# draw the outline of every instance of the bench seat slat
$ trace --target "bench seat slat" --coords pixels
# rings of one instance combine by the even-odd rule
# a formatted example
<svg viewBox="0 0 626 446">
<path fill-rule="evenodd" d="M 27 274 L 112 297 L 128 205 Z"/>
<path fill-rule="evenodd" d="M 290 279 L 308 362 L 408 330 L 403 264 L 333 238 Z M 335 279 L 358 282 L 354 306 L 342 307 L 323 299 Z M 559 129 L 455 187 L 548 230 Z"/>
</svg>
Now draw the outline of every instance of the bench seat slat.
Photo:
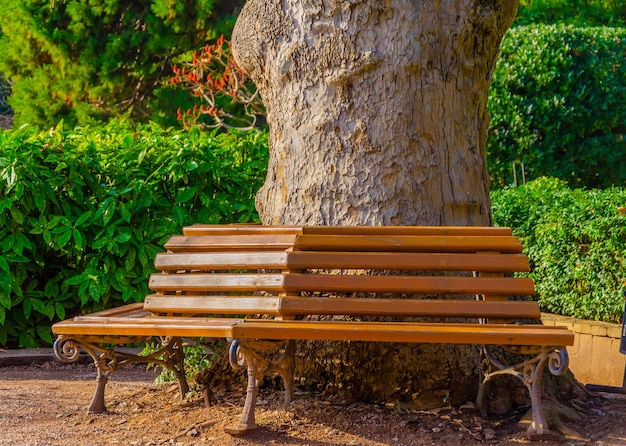
<svg viewBox="0 0 626 446">
<path fill-rule="evenodd" d="M 359 275 L 327 275 L 322 278 L 318 275 L 306 274 L 286 274 L 284 278 L 284 289 L 290 292 L 308 291 L 313 292 L 340 292 L 344 293 L 359 292 L 370 293 L 435 294 L 471 294 L 494 295 L 521 295 L 526 296 L 534 294 L 534 287 L 532 279 L 524 278 L 495 278 L 473 277 L 437 276 L 391 276 Z"/>
<path fill-rule="evenodd" d="M 560 346 L 573 345 L 574 334 L 563 327 L 553 327 L 504 324 L 463 324 L 439 323 L 365 322 L 309 321 L 259 321 L 245 321 L 233 327 L 233 334 L 235 338 L 248 339 L 252 338 L 267 339 L 370 341 L 406 342 L 427 343 L 522 345 L 551 345 Z"/>
<path fill-rule="evenodd" d="M 196 269 L 207 270 L 236 269 L 285 269 L 287 262 L 287 253 L 283 251 L 274 251 L 270 252 L 225 252 L 203 253 L 158 253 L 155 260 L 155 267 L 160 270 L 164 271 L 185 270 L 192 270 Z"/>
<path fill-rule="evenodd" d="M 484 237 L 460 236 L 449 236 L 445 237 L 433 236 L 380 235 L 367 237 L 356 235 L 301 235 L 295 241 L 293 250 L 312 251 L 380 251 L 443 252 L 483 252 L 522 253 L 522 246 L 518 239 L 512 236 Z"/>
<path fill-rule="evenodd" d="M 254 234 L 214 236 L 173 236 L 165 244 L 166 249 L 173 252 L 206 252 L 224 250 L 244 250 L 248 251 L 261 250 L 285 250 L 291 248 L 296 240 L 297 234 L 291 234 Z"/>
<path fill-rule="evenodd" d="M 393 235 L 450 236 L 484 236 L 488 237 L 511 236 L 513 231 L 508 227 L 455 226 L 305 226 L 300 229 L 304 235 Z"/>
<path fill-rule="evenodd" d="M 527 256 L 520 254 L 503 254 L 483 253 L 479 254 L 461 253 L 418 253 L 396 252 L 337 252 L 296 251 L 287 253 L 287 264 L 290 269 L 348 269 L 364 269 L 387 270 L 395 269 L 402 270 L 447 271 L 478 271 L 501 272 L 529 272 L 530 268 Z"/>
<path fill-rule="evenodd" d="M 184 317 L 168 318 L 152 317 L 136 318 L 114 317 L 104 318 L 79 317 L 61 322 L 55 324 L 55 334 L 62 335 L 125 336 L 178 336 L 228 338 L 232 337 L 232 327 L 243 320 L 235 318 L 211 319 L 203 318 Z"/>
<path fill-rule="evenodd" d="M 313 297 L 301 298 L 297 297 L 255 296 L 167 296 L 155 294 L 146 296 L 144 310 L 156 313 L 196 314 L 229 314 L 320 315 L 385 316 L 479 318 L 540 319 L 541 315 L 536 302 L 524 301 L 496 301 L 408 299 L 368 298 L 321 298 Z"/>
<path fill-rule="evenodd" d="M 55 333 L 59 335 L 122 336 L 165 336 L 222 337 L 244 339 L 250 339 L 375 341 L 427 343 L 483 344 L 518 345 L 549 345 L 562 346 L 573 345 L 573 333 L 562 327 L 555 327 L 502 324 L 413 323 L 397 322 L 285 321 L 200 318 L 161 318 L 157 317 L 135 318 L 112 317 L 99 319 L 89 318 L 78 318 L 55 324 Z"/>
</svg>

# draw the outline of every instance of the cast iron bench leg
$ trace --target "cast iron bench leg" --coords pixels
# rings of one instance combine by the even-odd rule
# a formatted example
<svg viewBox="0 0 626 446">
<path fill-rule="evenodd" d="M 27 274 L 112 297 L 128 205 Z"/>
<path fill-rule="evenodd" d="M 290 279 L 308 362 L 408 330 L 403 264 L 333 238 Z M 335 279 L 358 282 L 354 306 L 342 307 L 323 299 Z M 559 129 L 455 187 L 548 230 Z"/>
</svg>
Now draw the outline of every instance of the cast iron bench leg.
<svg viewBox="0 0 626 446">
<path fill-rule="evenodd" d="M 514 366 L 506 366 L 493 357 L 488 346 L 483 346 L 481 352 L 480 377 L 479 389 L 477 397 L 477 404 L 482 415 L 486 416 L 485 397 L 486 384 L 494 377 L 500 375 L 510 375 L 519 378 L 528 389 L 531 402 L 531 423 L 526 433 L 527 438 L 531 440 L 547 440 L 555 438 L 555 434 L 551 432 L 545 418 L 541 396 L 541 380 L 543 371 L 546 365 L 554 376 L 562 376 L 567 370 L 569 361 L 566 349 L 557 349 L 546 348 L 534 357 Z"/>
<path fill-rule="evenodd" d="M 233 368 L 247 368 L 248 380 L 244 409 L 238 424 L 224 429 L 226 432 L 232 435 L 240 436 L 258 427 L 255 421 L 255 410 L 259 381 L 268 373 L 277 373 L 282 377 L 285 389 L 285 404 L 289 404 L 293 400 L 294 390 L 295 346 L 295 341 L 286 341 L 283 352 L 278 360 L 271 362 L 258 353 L 254 349 L 266 350 L 275 349 L 278 343 L 269 341 L 255 341 L 243 342 L 238 339 L 232 342 L 229 352 L 229 360 Z"/>
</svg>

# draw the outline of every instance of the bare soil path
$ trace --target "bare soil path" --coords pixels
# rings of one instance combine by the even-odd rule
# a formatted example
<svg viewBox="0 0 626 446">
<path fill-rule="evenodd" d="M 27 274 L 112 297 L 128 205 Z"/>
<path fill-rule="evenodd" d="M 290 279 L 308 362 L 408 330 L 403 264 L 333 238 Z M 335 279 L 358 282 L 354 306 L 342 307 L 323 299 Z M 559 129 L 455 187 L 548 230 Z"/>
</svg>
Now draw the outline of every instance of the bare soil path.
<svg viewBox="0 0 626 446">
<path fill-rule="evenodd" d="M 240 414 L 244 396 L 244 389 L 231 390 L 217 389 L 213 394 L 214 405 L 206 409 L 199 395 L 182 402 L 173 386 L 156 387 L 153 383 L 155 375 L 141 366 L 129 367 L 114 374 L 108 385 L 106 398 L 110 415 L 88 415 L 85 410 L 94 389 L 95 369 L 90 365 L 65 365 L 49 362 L 39 365 L 0 367 L 0 445 L 42 446 L 111 445 L 271 445 L 323 446 L 328 445 L 449 445 L 453 446 L 494 445 L 507 446 L 533 444 L 524 438 L 518 424 L 521 412 L 502 418 L 481 419 L 474 411 L 448 407 L 433 411 L 421 411 L 390 405 L 372 405 L 347 403 L 315 394 L 299 394 L 294 403 L 287 407 L 282 406 L 280 392 L 266 390 L 261 392 L 257 416 L 259 429 L 245 437 L 233 437 L 223 432 L 223 428 L 234 423 Z M 534 442 L 536 446 L 556 445 L 626 446 L 626 395 L 603 394 L 604 398 L 597 397 L 583 420 L 568 426 L 582 435 L 548 442 Z"/>
</svg>

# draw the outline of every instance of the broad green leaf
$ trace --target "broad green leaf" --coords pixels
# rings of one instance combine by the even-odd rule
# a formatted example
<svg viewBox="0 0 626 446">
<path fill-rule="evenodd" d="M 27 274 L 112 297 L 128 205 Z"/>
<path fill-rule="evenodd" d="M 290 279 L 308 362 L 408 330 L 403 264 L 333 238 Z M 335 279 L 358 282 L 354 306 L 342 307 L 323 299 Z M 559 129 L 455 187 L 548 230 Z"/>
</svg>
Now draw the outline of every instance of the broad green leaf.
<svg viewBox="0 0 626 446">
<path fill-rule="evenodd" d="M 82 226 L 85 222 L 87 222 L 92 215 L 93 214 L 89 211 L 82 213 L 81 215 L 76 221 L 74 225 L 76 227 Z"/>
<path fill-rule="evenodd" d="M 72 232 L 72 236 L 74 240 L 75 246 L 76 248 L 80 250 L 84 249 L 85 245 L 84 239 L 81 232 L 79 230 L 75 229 Z"/>
<path fill-rule="evenodd" d="M 60 303 L 59 302 L 55 302 L 55 311 L 58 318 L 62 320 L 65 319 L 66 315 L 65 307 Z"/>
<path fill-rule="evenodd" d="M 173 208 L 174 220 L 180 225 L 184 225 L 187 214 L 185 210 L 181 207 L 178 207 L 178 206 Z"/>
<path fill-rule="evenodd" d="M 176 204 L 180 204 L 185 203 L 189 201 L 196 195 L 197 191 L 197 187 L 190 187 L 185 189 L 177 194 L 175 202 Z"/>
<path fill-rule="evenodd" d="M 67 231 L 61 235 L 57 240 L 57 242 L 60 248 L 64 247 L 69 242 L 72 237 L 72 231 Z"/>
<path fill-rule="evenodd" d="M 84 275 L 82 273 L 81 275 L 77 275 L 70 278 L 66 280 L 66 284 L 69 285 L 78 285 L 84 282 L 89 279 Z"/>
<path fill-rule="evenodd" d="M 130 223 L 131 219 L 131 213 L 128 209 L 127 205 L 124 203 L 120 203 L 119 208 L 120 214 L 122 218 L 126 223 Z"/>
<path fill-rule="evenodd" d="M 38 335 L 44 342 L 48 344 L 52 344 L 54 342 L 53 341 L 50 328 L 46 326 L 38 326 L 36 330 Z"/>
<path fill-rule="evenodd" d="M 33 303 L 30 297 L 26 297 L 23 302 L 23 307 L 22 305 L 23 310 L 23 314 L 27 320 L 28 318 L 29 320 L 33 307 Z"/>
<path fill-rule="evenodd" d="M 102 249 L 102 248 L 110 243 L 110 240 L 105 237 L 103 237 L 93 242 L 91 246 L 92 246 L 93 249 L 98 250 Z"/>
<path fill-rule="evenodd" d="M 94 217 L 96 218 L 102 218 L 104 224 L 108 224 L 112 218 L 114 214 L 116 207 L 115 197 L 107 197 L 102 203 L 99 207 Z"/>
<path fill-rule="evenodd" d="M 89 284 L 89 293 L 92 299 L 93 299 L 97 302 L 100 302 L 102 294 L 103 289 L 99 280 L 92 280 Z"/>
<path fill-rule="evenodd" d="M 12 309 L 12 302 L 10 296 L 10 294 L 3 291 L 0 291 L 0 308 Z"/>
<path fill-rule="evenodd" d="M 37 347 L 37 344 L 33 335 L 27 332 L 22 332 L 19 336 L 19 346 L 23 348 L 33 348 Z"/>
<path fill-rule="evenodd" d="M 4 256 L 0 256 L 0 269 L 8 274 L 10 273 L 10 269 L 9 265 L 5 259 L 5 257 Z"/>
<path fill-rule="evenodd" d="M 14 206 L 11 209 L 11 216 L 16 223 L 20 225 L 25 222 L 24 221 L 24 214 L 19 209 Z"/>
<path fill-rule="evenodd" d="M 113 241 L 117 243 L 125 243 L 129 241 L 131 239 L 132 235 L 131 233 L 122 233 L 115 237 Z"/>
</svg>

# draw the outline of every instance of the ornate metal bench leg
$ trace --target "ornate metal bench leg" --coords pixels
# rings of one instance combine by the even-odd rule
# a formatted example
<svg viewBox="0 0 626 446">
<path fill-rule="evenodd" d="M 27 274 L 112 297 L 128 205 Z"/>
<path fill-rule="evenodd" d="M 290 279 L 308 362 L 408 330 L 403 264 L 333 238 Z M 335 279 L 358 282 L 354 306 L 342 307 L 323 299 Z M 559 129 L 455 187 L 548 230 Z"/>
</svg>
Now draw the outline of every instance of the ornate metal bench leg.
<svg viewBox="0 0 626 446">
<path fill-rule="evenodd" d="M 557 436 L 550 431 L 544 413 L 541 397 L 541 380 L 544 367 L 548 365 L 550 372 L 557 377 L 564 374 L 568 367 L 568 358 L 566 349 L 546 348 L 532 358 L 514 366 L 506 366 L 493 357 L 488 346 L 483 346 L 481 354 L 479 391 L 477 397 L 477 403 L 482 415 L 486 415 L 486 408 L 484 403 L 486 386 L 491 378 L 500 375 L 508 375 L 515 376 L 521 380 L 528 389 L 531 402 L 531 424 L 526 433 L 527 438 L 531 440 L 542 440 L 553 439 Z"/>
<path fill-rule="evenodd" d="M 78 360 L 81 348 L 90 355 L 97 370 L 97 381 L 95 393 L 88 408 L 88 414 L 107 412 L 104 398 L 106 385 L 111 374 L 128 364 L 137 363 L 150 363 L 157 364 L 173 371 L 178 379 L 181 397 L 185 397 L 189 390 L 184 371 L 184 355 L 181 338 L 167 338 L 163 341 L 161 349 L 146 356 L 142 356 L 116 351 L 112 348 L 104 347 L 84 339 L 59 336 L 54 344 L 54 354 L 62 362 L 71 363 Z M 128 342 L 136 342 L 134 339 Z"/>
<path fill-rule="evenodd" d="M 106 370 L 106 365 L 104 359 L 94 359 L 97 371 L 96 388 L 90 404 L 87 411 L 90 414 L 106 413 L 107 411 L 104 398 L 105 394 L 105 388 L 108 381 L 108 378 Z"/>
<path fill-rule="evenodd" d="M 554 376 L 560 376 L 564 374 L 568 367 L 568 357 L 566 349 L 553 349 L 543 351 L 535 358 L 524 363 L 523 374 L 523 381 L 528 389 L 531 400 L 531 414 L 532 412 L 531 424 L 526 433 L 527 438 L 531 440 L 546 440 L 553 439 L 557 436 L 549 430 L 548 424 L 545 418 L 541 396 L 541 381 L 543 370 L 547 364 L 550 371 Z"/>
<path fill-rule="evenodd" d="M 229 359 L 233 368 L 240 368 L 247 367 L 248 383 L 245 404 L 242 415 L 238 424 L 234 426 L 225 428 L 226 433 L 238 436 L 243 435 L 248 431 L 257 428 L 254 412 L 258 393 L 258 388 L 259 380 L 263 375 L 268 363 L 260 356 L 250 349 L 241 344 L 240 340 L 235 340 L 231 345 L 229 353 Z"/>
<path fill-rule="evenodd" d="M 238 425 L 224 429 L 227 433 L 240 436 L 258 427 L 255 421 L 255 408 L 259 382 L 268 373 L 278 373 L 282 378 L 285 389 L 285 403 L 288 404 L 293 400 L 294 390 L 295 348 L 295 341 L 285 341 L 284 349 L 279 359 L 274 362 L 270 362 L 254 350 L 274 350 L 281 344 L 273 341 L 247 341 L 233 340 L 229 352 L 229 358 L 231 365 L 235 368 L 247 368 L 248 380 L 246 399 L 244 409 Z"/>
<path fill-rule="evenodd" d="M 107 412 L 104 398 L 105 390 L 109 375 L 117 369 L 114 352 L 106 349 L 102 349 L 94 345 L 76 340 L 60 337 L 55 342 L 53 347 L 55 355 L 59 360 L 68 363 L 74 362 L 79 358 L 80 348 L 87 352 L 91 357 L 97 370 L 96 389 L 87 410 L 88 414 L 103 413 Z"/>
</svg>

